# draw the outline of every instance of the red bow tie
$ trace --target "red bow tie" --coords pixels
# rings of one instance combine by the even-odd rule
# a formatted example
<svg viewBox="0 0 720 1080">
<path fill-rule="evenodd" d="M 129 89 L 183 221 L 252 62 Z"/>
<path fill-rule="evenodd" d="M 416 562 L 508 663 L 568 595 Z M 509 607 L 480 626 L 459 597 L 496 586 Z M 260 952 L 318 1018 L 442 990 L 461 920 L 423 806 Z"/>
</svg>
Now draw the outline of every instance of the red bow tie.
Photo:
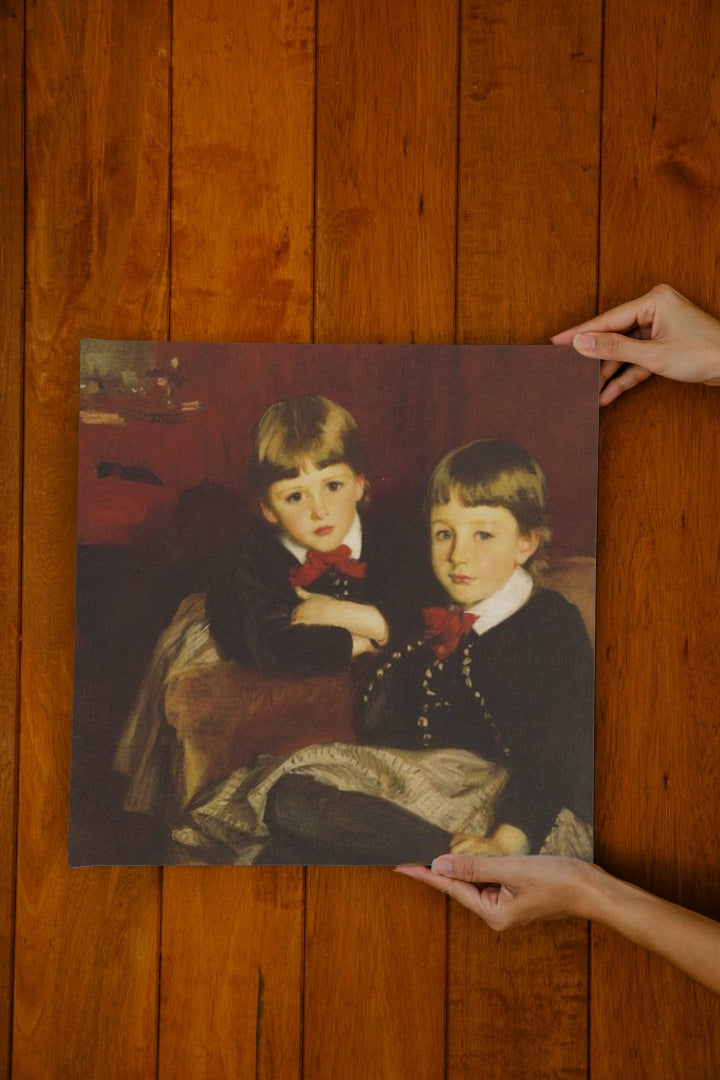
<svg viewBox="0 0 720 1080">
<path fill-rule="evenodd" d="M 469 632 L 478 617 L 457 608 L 430 607 L 423 610 L 423 615 L 427 631 L 427 640 L 430 644 L 436 657 L 441 660 L 447 658 L 457 647 L 461 639 Z"/>
<path fill-rule="evenodd" d="M 309 550 L 304 564 L 291 568 L 289 575 L 289 581 L 293 588 L 303 587 L 313 583 L 329 569 L 335 569 L 343 576 L 347 577 L 362 578 L 366 573 L 366 564 L 358 560 L 352 558 L 350 548 L 346 545 L 341 545 L 336 549 L 327 553 Z"/>
</svg>

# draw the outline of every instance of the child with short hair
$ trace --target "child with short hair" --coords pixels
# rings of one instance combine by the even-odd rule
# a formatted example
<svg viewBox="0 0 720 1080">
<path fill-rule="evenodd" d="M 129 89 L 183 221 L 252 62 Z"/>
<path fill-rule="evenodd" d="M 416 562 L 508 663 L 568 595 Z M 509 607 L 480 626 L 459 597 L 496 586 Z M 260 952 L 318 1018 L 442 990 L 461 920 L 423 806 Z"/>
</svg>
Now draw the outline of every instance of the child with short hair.
<svg viewBox="0 0 720 1080">
<path fill-rule="evenodd" d="M 368 492 L 367 463 L 355 418 L 339 404 L 317 394 L 277 402 L 268 408 L 255 427 L 249 475 L 258 497 L 262 518 L 255 522 L 233 555 L 227 574 L 208 592 L 208 612 L 211 632 L 226 658 L 246 662 L 270 674 L 308 675 L 342 671 L 359 655 L 377 652 L 410 625 L 412 607 L 409 562 L 402 557 L 402 544 L 386 523 L 359 512 Z"/>
<path fill-rule="evenodd" d="M 499 854 L 543 851 L 562 811 L 570 811 L 584 824 L 592 817 L 593 661 L 589 639 L 578 610 L 558 593 L 538 586 L 529 569 L 543 542 L 549 538 L 546 516 L 546 479 L 536 460 L 519 445 L 507 440 L 478 440 L 448 453 L 434 469 L 427 492 L 433 572 L 446 597 L 444 606 L 425 609 L 427 635 L 395 651 L 379 667 L 364 700 L 364 741 L 370 745 L 416 750 L 456 748 L 505 767 L 508 778 L 495 802 L 493 831 L 485 837 L 450 834 L 391 802 L 317 783 L 308 776 L 285 775 L 270 792 L 265 817 L 271 838 L 262 862 L 427 862 L 446 850 Z"/>
</svg>

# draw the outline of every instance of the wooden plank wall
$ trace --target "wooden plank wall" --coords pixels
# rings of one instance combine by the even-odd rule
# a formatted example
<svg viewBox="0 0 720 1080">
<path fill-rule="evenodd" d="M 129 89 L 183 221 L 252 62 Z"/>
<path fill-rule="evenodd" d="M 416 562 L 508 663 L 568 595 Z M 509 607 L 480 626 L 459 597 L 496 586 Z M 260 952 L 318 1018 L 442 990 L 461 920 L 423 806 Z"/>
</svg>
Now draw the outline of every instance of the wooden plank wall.
<svg viewBox="0 0 720 1080">
<path fill-rule="evenodd" d="M 77 353 L 80 336 L 165 336 L 168 330 L 168 85 L 170 29 L 166 5 L 150 0 L 136 13 L 131 4 L 64 0 L 27 7 L 25 68 L 26 180 L 26 260 L 24 517 L 20 745 L 12 1075 L 19 1077 L 141 1076 L 153 1071 L 156 1052 L 159 954 L 159 870 L 68 871 L 66 852 L 73 656 L 74 505 L 77 492 L 72 463 L 77 444 Z"/>
<path fill-rule="evenodd" d="M 0 83 L 0 508 L 0 739 L 0 819 L 4 823 L 0 835 L 0 1075 L 9 1061 L 14 932 L 17 784 L 17 750 L 19 671 L 21 494 L 22 474 L 22 437 L 24 277 L 24 195 L 23 68 L 24 24 L 22 8 L 11 5 L 0 14 L 0 62 L 3 74 Z"/>
<path fill-rule="evenodd" d="M 714 481 L 719 469 L 720 398 L 707 389 L 675 386 L 653 380 L 604 415 L 601 436 L 600 558 L 603 590 L 598 660 L 597 799 L 599 854 L 608 868 L 650 889 L 716 918 L 720 916 L 720 857 L 715 839 L 720 818 L 720 755 L 717 652 L 720 585 L 720 502 Z M 653 4 L 641 12 L 611 0 L 606 5 L 599 305 L 603 308 L 664 279 L 719 316 L 717 280 L 720 245 L 720 134 L 717 127 L 720 104 L 720 9 L 695 0 L 686 5 Z M 662 963 L 599 929 L 592 932 L 592 1075 L 611 1077 L 635 1071 L 640 1060 L 645 1076 L 711 1077 L 720 1074 L 720 1004 Z M 638 43 L 631 51 L 620 47 L 620 39 Z"/>
<path fill-rule="evenodd" d="M 685 978 L 606 931 L 568 922 L 497 935 L 436 895 L 383 869 L 204 868 L 67 870 L 65 854 L 72 696 L 75 469 L 78 347 L 81 336 L 307 341 L 532 342 L 664 278 L 719 315 L 720 186 L 720 9 L 701 0 L 604 1 L 437 0 L 145 0 L 8 0 L 0 8 L 0 214 L 0 453 L 2 591 L 0 609 L 0 1070 L 15 1078 L 397 1078 L 676 1077 L 703 1080 L 720 1075 L 720 1004 Z M 605 866 L 673 899 L 720 917 L 718 670 L 717 666 L 719 393 L 650 382 L 604 412 L 601 427 L 597 768 L 598 852 Z"/>
</svg>

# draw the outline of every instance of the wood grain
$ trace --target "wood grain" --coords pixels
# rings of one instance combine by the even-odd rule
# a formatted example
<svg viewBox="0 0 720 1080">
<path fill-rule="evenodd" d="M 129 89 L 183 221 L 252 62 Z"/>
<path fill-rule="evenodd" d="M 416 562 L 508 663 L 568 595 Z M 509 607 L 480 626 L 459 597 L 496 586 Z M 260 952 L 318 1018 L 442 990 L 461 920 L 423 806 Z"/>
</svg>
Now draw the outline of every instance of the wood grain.
<svg viewBox="0 0 720 1080">
<path fill-rule="evenodd" d="M 720 143 L 717 117 L 720 94 L 720 69 L 716 48 L 720 26 L 720 12 L 699 0 L 683 5 L 677 0 L 652 0 L 639 11 L 629 12 L 613 0 L 606 6 L 603 121 L 603 196 L 601 210 L 601 307 L 636 296 L 665 279 L 700 305 L 717 312 L 717 203 L 720 186 L 717 165 Z"/>
<path fill-rule="evenodd" d="M 196 5 L 183 0 L 174 7 L 172 307 L 172 335 L 215 340 L 309 341 L 311 336 L 312 287 L 315 9 L 311 0 L 275 0 L 238 5 L 228 0 L 208 0 Z"/>
<path fill-rule="evenodd" d="M 717 725 L 718 676 L 716 599 L 720 585 L 717 555 L 720 538 L 716 498 L 703 479 L 717 470 L 717 437 L 720 403 L 709 390 L 649 382 L 613 407 L 602 422 L 601 459 L 604 465 L 601 499 L 599 602 L 606 614 L 598 626 L 599 723 L 596 748 L 599 858 L 609 870 L 662 896 L 719 918 L 720 861 L 715 842 L 719 803 Z M 644 1075 L 715 1076 L 720 1068 L 720 1001 L 688 979 L 609 932 L 592 929 L 591 1033 L 593 1077 L 614 1077 L 642 1062 Z"/>
<path fill-rule="evenodd" d="M 594 308 L 596 276 L 601 64 L 602 5 L 597 0 L 584 4 L 504 1 L 491 6 L 481 0 L 465 0 L 461 44 L 458 282 L 458 342 L 546 342 L 551 334 L 582 319 Z"/>
<path fill-rule="evenodd" d="M 304 1076 L 330 1080 L 340 1076 L 358 1080 L 374 1077 L 401 1080 L 409 1076 L 432 1080 L 445 1077 L 446 906 L 442 896 L 402 879 L 387 868 L 308 868 L 304 1046 Z"/>
<path fill-rule="evenodd" d="M 321 2 L 318 11 L 315 337 L 319 341 L 451 342 L 454 332 L 456 106 L 458 13 L 454 4 L 439 5 L 423 0 L 396 5 L 374 0 L 353 6 Z M 444 1075 L 445 952 L 445 906 L 441 899 L 382 868 L 357 869 L 317 868 L 308 870 L 305 999 L 305 1075 L 316 1078 L 419 1077 L 435 1080 Z"/>
<path fill-rule="evenodd" d="M 174 4 L 172 328 L 173 338 L 262 341 L 310 341 L 312 322 L 312 279 L 315 5 L 291 0 L 238 5 L 230 0 Z M 301 869 L 252 867 L 203 870 L 172 868 L 165 871 L 163 897 L 163 963 L 160 1036 L 160 1075 L 168 1077 L 292 1077 L 300 1075 L 301 1049 L 304 875 Z"/>
<path fill-rule="evenodd" d="M 598 628 L 599 688 L 598 769 L 599 839 L 606 866 L 636 883 L 717 918 L 720 914 L 720 861 L 716 843 L 720 790 L 720 744 L 718 737 L 717 599 L 720 590 L 718 501 L 709 477 L 717 476 L 720 400 L 709 390 L 650 381 L 603 414 L 599 599 L 607 616 Z M 632 12 L 613 1 L 606 5 L 601 276 L 601 309 L 666 279 L 717 314 L 718 201 L 720 194 L 720 137 L 716 120 L 720 106 L 720 12 L 702 3 L 652 2 Z M 642 1068 L 643 1075 L 712 1076 L 720 1073 L 720 1001 L 679 974 L 607 932 L 594 930 L 592 938 L 591 1061 L 594 1078 L 613 1077 Z"/>
<path fill-rule="evenodd" d="M 158 874 L 152 870 L 68 870 L 66 854 L 72 683 L 78 354 L 80 336 L 158 336 L 167 326 L 167 105 L 168 26 L 163 2 L 89 4 L 49 0 L 30 6 L 27 19 L 27 266 L 23 608 L 17 910 L 13 1063 L 13 1077 L 147 1077 L 155 1074 L 158 918 Z"/>
<path fill-rule="evenodd" d="M 24 3 L 8 4 L 0 13 L 0 68 L 5 75 L 0 83 L 0 463 L 0 504 L 3 508 L 0 523 L 0 641 L 0 819 L 4 823 L 0 840 L 0 1074 L 10 1068 L 10 1047 L 15 882 L 17 783 L 17 719 L 19 676 L 19 650 L 22 440 L 21 429 L 23 361 L 24 271 L 24 172 L 23 85 Z"/>
<path fill-rule="evenodd" d="M 457 127 L 457 41 L 458 13 L 456 1 L 440 5 L 417 0 L 394 4 L 379 0 L 361 4 L 340 5 L 321 1 L 319 7 L 316 206 L 317 222 L 315 277 L 315 339 L 322 342 L 353 341 L 447 343 L 453 339 L 454 312 Z"/>
<path fill-rule="evenodd" d="M 292 1077 L 300 1075 L 302 996 L 302 871 L 291 868 L 235 867 L 183 868 L 166 869 L 163 905 L 163 949 L 160 1038 L 160 1077 Z"/>
</svg>

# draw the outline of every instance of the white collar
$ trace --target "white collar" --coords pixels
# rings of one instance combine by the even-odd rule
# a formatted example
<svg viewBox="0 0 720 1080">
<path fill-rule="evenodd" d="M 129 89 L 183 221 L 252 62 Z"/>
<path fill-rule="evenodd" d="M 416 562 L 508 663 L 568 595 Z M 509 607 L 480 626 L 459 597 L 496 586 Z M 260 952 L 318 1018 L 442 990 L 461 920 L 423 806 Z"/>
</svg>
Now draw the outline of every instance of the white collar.
<svg viewBox="0 0 720 1080">
<path fill-rule="evenodd" d="M 476 634 L 481 635 L 504 621 L 525 605 L 533 590 L 533 578 L 523 567 L 517 567 L 503 586 L 488 597 L 465 609 L 467 613 L 478 616 L 472 628 Z"/>
<path fill-rule="evenodd" d="M 341 543 L 349 547 L 352 559 L 359 559 L 362 551 L 362 526 L 360 516 L 356 513 L 353 523 Z M 300 564 L 304 564 L 307 558 L 308 549 L 283 533 L 279 538 L 282 545 L 297 559 Z"/>
</svg>

